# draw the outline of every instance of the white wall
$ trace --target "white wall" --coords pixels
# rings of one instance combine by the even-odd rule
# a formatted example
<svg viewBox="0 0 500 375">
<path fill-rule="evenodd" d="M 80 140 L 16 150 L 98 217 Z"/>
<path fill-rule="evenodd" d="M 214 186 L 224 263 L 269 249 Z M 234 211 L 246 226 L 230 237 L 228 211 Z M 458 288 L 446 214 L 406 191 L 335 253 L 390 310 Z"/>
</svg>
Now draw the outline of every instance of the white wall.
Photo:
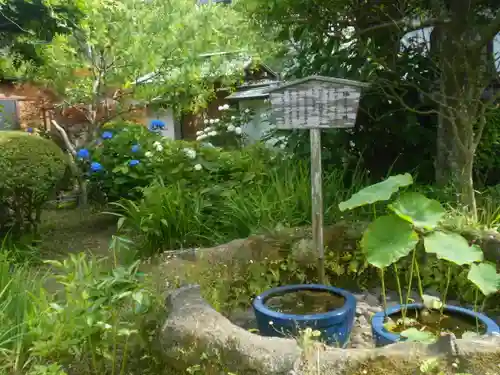
<svg viewBox="0 0 500 375">
<path fill-rule="evenodd" d="M 251 99 L 253 100 L 239 101 L 239 106 L 241 110 L 247 109 L 251 109 L 255 114 L 251 122 L 244 126 L 242 130 L 247 137 L 250 142 L 253 143 L 259 141 L 262 137 L 270 128 L 270 122 L 264 117 L 270 109 L 270 103 L 269 103 L 262 99 Z"/>
<path fill-rule="evenodd" d="M 151 110 L 149 108 L 147 111 L 147 123 L 148 127 L 152 120 L 162 120 L 165 124 L 165 128 L 162 132 L 162 135 L 170 138 L 174 140 L 181 138 L 180 129 L 180 124 L 176 123 L 173 110 L 170 108 L 165 109 Z"/>
</svg>

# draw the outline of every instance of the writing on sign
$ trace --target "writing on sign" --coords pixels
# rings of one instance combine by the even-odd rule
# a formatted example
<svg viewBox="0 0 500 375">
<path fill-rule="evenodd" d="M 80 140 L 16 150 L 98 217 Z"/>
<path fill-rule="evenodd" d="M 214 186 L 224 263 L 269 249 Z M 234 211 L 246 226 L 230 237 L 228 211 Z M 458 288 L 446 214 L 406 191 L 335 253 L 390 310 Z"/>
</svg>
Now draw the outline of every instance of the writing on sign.
<svg viewBox="0 0 500 375">
<path fill-rule="evenodd" d="M 354 126 L 361 96 L 361 87 L 349 85 L 316 79 L 309 79 L 295 84 L 285 85 L 284 87 L 275 89 L 268 94 L 272 107 L 272 115 L 273 121 L 278 129 L 341 128 L 350 128 Z"/>
</svg>

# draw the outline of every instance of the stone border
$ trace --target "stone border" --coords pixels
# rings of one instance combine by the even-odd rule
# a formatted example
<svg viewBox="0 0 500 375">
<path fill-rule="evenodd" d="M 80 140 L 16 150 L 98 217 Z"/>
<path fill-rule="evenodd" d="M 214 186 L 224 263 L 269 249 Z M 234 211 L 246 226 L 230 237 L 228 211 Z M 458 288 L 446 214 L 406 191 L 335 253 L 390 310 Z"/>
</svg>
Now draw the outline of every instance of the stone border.
<svg viewBox="0 0 500 375">
<path fill-rule="evenodd" d="M 315 368 L 314 373 L 324 375 L 354 375 L 367 373 L 356 370 L 369 363 L 387 361 L 396 368 L 398 363 L 416 370 L 425 359 L 436 358 L 452 363 L 466 363 L 475 357 L 494 356 L 496 363 L 486 363 L 476 375 L 496 374 L 500 373 L 500 336 L 470 340 L 456 339 L 451 335 L 444 336 L 433 345 L 427 345 L 415 343 L 398 343 L 383 348 L 369 349 L 341 349 L 317 345 L 312 362 L 293 339 L 260 337 L 233 324 L 226 318 L 211 307 L 201 296 L 199 285 L 188 285 L 174 291 L 167 298 L 167 307 L 169 314 L 163 326 L 160 341 L 163 352 L 167 358 L 171 359 L 175 367 L 182 371 L 192 365 L 200 364 L 200 356 L 214 356 L 224 369 L 239 375 L 254 374 L 272 375 L 285 374 L 305 375 L 310 373 L 311 362 Z M 316 357 L 320 359 L 318 368 Z"/>
</svg>

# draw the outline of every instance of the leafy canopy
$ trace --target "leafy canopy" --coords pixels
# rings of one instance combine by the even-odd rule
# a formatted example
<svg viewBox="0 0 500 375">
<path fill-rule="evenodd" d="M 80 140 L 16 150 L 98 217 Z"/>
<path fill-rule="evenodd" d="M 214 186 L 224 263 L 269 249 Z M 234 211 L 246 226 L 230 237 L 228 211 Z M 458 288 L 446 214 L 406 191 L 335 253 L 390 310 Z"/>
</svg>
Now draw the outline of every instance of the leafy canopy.
<svg viewBox="0 0 500 375">
<path fill-rule="evenodd" d="M 210 91 L 209 73 L 221 68 L 225 55 L 209 59 L 200 54 L 242 51 L 245 55 L 256 56 L 263 50 L 258 31 L 249 26 L 244 16 L 231 7 L 219 4 L 196 5 L 192 0 L 80 0 L 81 7 L 85 15 L 79 25 L 79 30 L 72 35 L 59 35 L 51 45 L 41 47 L 47 63 L 38 73 L 38 78 L 61 94 L 68 105 L 81 104 L 96 107 L 107 97 L 113 97 L 121 102 L 126 95 L 145 103 L 160 98 L 164 101 L 178 104 L 181 98 L 196 96 Z M 136 84 L 138 79 L 152 73 L 149 81 Z M 224 70 L 212 75 L 218 77 L 224 74 Z"/>
</svg>

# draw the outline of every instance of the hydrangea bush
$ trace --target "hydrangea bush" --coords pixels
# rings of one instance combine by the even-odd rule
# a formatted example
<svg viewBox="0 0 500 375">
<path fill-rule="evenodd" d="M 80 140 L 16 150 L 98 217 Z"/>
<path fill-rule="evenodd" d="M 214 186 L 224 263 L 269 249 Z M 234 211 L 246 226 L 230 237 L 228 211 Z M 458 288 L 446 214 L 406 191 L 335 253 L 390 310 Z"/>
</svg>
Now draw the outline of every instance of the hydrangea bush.
<svg viewBox="0 0 500 375">
<path fill-rule="evenodd" d="M 78 150 L 77 155 L 78 163 L 90 181 L 90 198 L 100 201 L 116 201 L 123 198 L 136 200 L 142 196 L 142 189 L 158 179 L 162 180 L 165 185 L 179 184 L 196 189 L 219 184 L 240 182 L 244 179 L 249 180 L 250 173 L 266 173 L 267 168 L 266 163 L 272 162 L 274 152 L 264 149 L 260 150 L 260 146 L 254 146 L 251 157 L 248 150 L 235 149 L 227 150 L 202 142 L 174 141 L 159 134 L 157 126 L 151 125 L 147 128 L 138 124 L 126 123 L 111 124 L 106 127 L 97 141 L 88 147 Z M 255 152 L 260 153 L 256 159 Z"/>
<path fill-rule="evenodd" d="M 231 107 L 227 104 L 218 107 L 219 116 L 214 118 L 205 118 L 204 121 L 205 128 L 196 133 L 197 137 L 196 139 L 200 141 L 206 141 L 215 146 L 226 148 L 241 148 L 245 143 L 245 138 L 243 130 L 244 126 L 252 120 L 253 114 L 251 110 L 247 109 L 243 110 L 239 110 Z"/>
</svg>

